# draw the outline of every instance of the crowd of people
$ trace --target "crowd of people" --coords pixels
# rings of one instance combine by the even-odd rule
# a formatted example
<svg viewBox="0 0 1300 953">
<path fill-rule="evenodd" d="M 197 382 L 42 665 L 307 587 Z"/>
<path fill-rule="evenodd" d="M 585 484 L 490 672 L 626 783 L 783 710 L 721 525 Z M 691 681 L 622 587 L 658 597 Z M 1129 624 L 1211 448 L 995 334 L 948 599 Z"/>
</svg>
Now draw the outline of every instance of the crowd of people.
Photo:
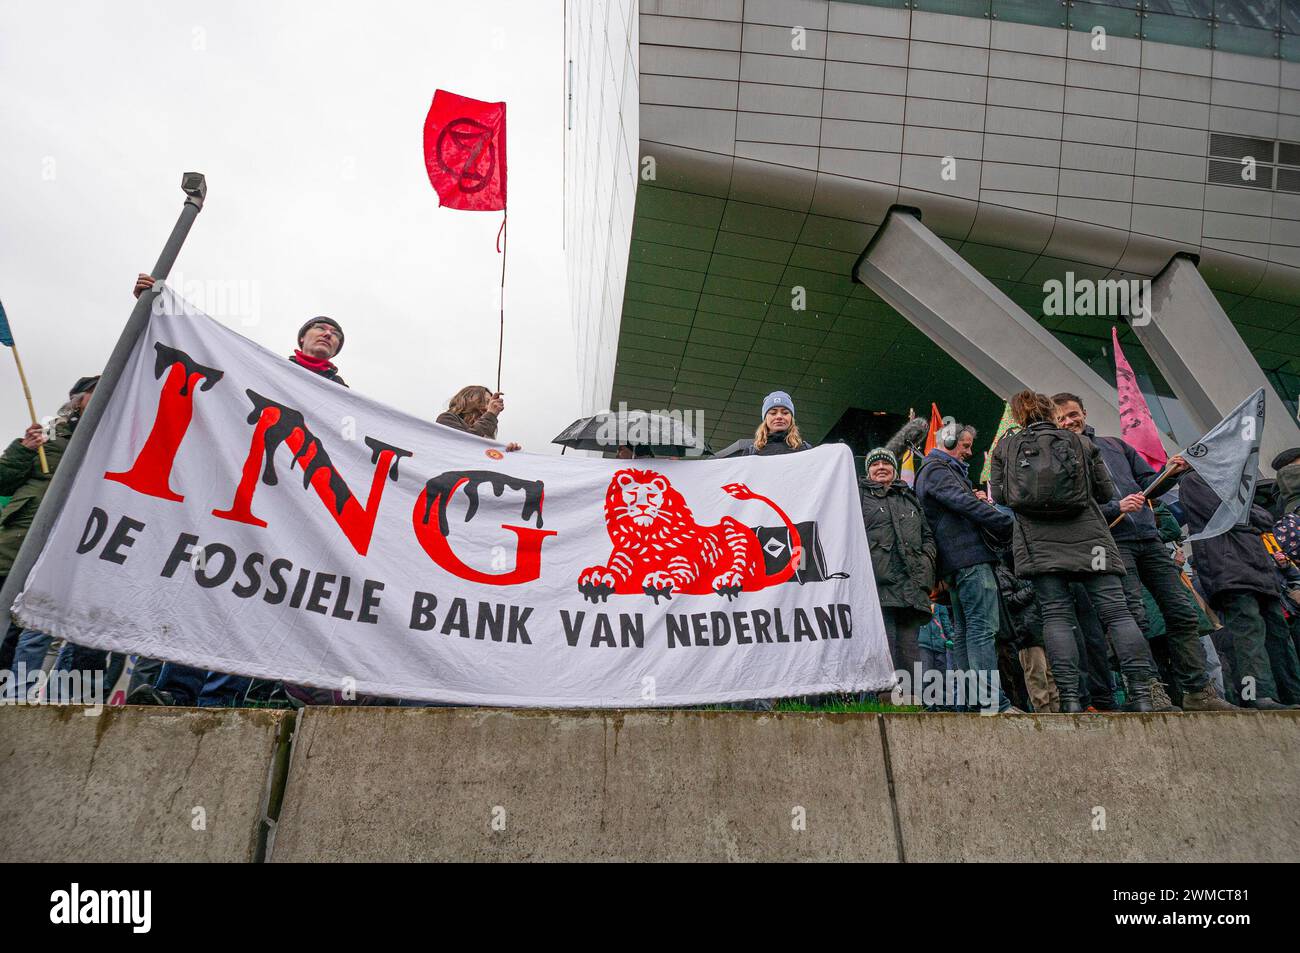
<svg viewBox="0 0 1300 953">
<path fill-rule="evenodd" d="M 924 420 L 911 420 L 889 442 L 866 453 L 860 485 L 861 507 L 888 646 L 899 681 L 888 697 L 936 709 L 1010 712 L 1197 711 L 1300 709 L 1300 447 L 1275 458 L 1276 481 L 1262 481 L 1248 524 L 1189 545 L 1185 536 L 1203 531 L 1220 500 L 1180 455 L 1160 475 L 1123 439 L 1094 432 L 1081 398 L 1068 392 L 1049 396 L 1025 390 L 1009 401 L 1015 424 L 992 449 L 990 480 L 979 488 L 968 474 L 977 434 L 972 426 L 950 422 L 927 454 L 919 449 L 929 429 Z M 76 381 L 51 428 L 33 425 L 0 456 L 0 496 L 11 497 L 0 513 L 0 583 L 8 573 L 64 450 L 95 391 L 97 376 Z M 199 669 L 161 660 L 135 659 L 125 700 L 133 704 L 231 706 L 243 704 L 396 703 Z M 790 395 L 779 390 L 765 398 L 749 454 L 766 456 L 807 450 Z M 501 394 L 476 384 L 457 391 L 436 423 L 493 440 L 505 405 Z M 0 671 L 26 673 L 10 682 L 9 695 L 26 694 L 47 664 L 53 638 L 12 623 L 0 649 Z M 291 363 L 346 387 L 334 361 L 344 345 L 341 323 L 322 315 L 301 326 Z M 122 655 L 64 643 L 53 660 L 53 672 L 102 671 L 110 689 L 124 671 Z M 938 701 L 922 699 L 913 678 L 923 672 L 937 673 L 947 689 Z M 900 478 L 900 458 L 909 452 L 918 461 L 912 485 Z M 645 456 L 640 448 L 619 447 L 620 459 Z M 140 275 L 135 296 L 152 287 L 154 279 Z M 76 686 L 77 680 L 48 679 L 49 686 Z M 37 464 L 43 447 L 49 474 Z"/>
</svg>

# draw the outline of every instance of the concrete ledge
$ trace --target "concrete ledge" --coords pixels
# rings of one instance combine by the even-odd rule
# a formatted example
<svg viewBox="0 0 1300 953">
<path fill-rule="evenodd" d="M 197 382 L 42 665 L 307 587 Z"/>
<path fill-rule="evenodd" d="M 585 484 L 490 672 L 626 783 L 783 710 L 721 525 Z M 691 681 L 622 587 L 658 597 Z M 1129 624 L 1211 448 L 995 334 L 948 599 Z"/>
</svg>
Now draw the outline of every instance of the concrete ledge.
<svg viewBox="0 0 1300 953">
<path fill-rule="evenodd" d="M 1300 816 L 1295 807 L 1300 786 L 1300 712 L 1281 713 L 1039 716 L 887 715 L 885 720 L 905 857 L 909 861 L 1295 861 L 1300 858 Z M 1105 830 L 1093 830 L 1096 808 L 1104 809 Z"/>
<path fill-rule="evenodd" d="M 280 733 L 292 723 L 293 713 L 278 711 L 198 709 L 107 708 L 98 717 L 87 717 L 82 708 L 53 706 L 0 706 L 0 861 L 121 862 L 156 861 L 253 861 L 268 783 Z M 193 830 L 196 806 L 204 809 L 206 830 Z"/>
<path fill-rule="evenodd" d="M 1300 713 L 1070 716 L 886 715 L 670 711 L 540 712 L 476 709 L 316 708 L 300 713 L 286 780 L 284 752 L 293 714 L 270 711 L 125 708 L 86 718 L 78 708 L 0 706 L 0 861 L 256 860 L 262 812 L 284 800 L 268 855 L 275 861 L 468 860 L 1263 861 L 1300 859 Z M 192 830 L 195 806 L 206 809 L 206 831 Z"/>
<path fill-rule="evenodd" d="M 292 758 L 285 800 L 269 856 L 273 861 L 482 860 L 896 860 L 896 842 L 877 717 L 870 715 L 758 715 L 746 712 L 527 712 L 477 709 L 320 709 L 304 711 Z M 800 807 L 807 829 L 795 830 Z"/>
</svg>

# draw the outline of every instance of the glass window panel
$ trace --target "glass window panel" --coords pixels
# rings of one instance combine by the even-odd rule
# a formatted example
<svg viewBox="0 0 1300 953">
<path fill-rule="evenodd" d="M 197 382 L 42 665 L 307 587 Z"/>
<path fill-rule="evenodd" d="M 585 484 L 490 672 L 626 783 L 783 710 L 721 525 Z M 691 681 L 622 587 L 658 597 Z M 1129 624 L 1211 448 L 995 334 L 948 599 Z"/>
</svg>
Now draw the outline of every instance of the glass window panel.
<svg viewBox="0 0 1300 953">
<path fill-rule="evenodd" d="M 1273 29 L 1278 25 L 1279 0 L 1215 0 L 1215 15 L 1219 22 L 1259 29 Z"/>
<path fill-rule="evenodd" d="M 1054 2 L 1050 0 L 993 0 L 993 14 L 995 18 L 1010 22 L 1047 26 L 1065 27 L 1067 23 L 1067 12 L 1065 3 L 1061 0 Z"/>
<path fill-rule="evenodd" d="M 1141 23 L 1136 10 L 1131 7 L 1124 8 L 1088 2 L 1073 2 L 1069 8 L 1069 23 L 1072 30 L 1090 32 L 1097 26 L 1103 27 L 1109 35 L 1133 37 L 1140 35 Z"/>
<path fill-rule="evenodd" d="M 1300 35 L 1292 34 L 1284 34 L 1281 40 L 1281 57 L 1286 60 L 1294 62 L 1300 62 Z"/>
<path fill-rule="evenodd" d="M 1273 57 L 1278 54 L 1278 37 L 1274 30 L 1257 29 L 1224 23 L 1216 23 L 1214 33 L 1214 49 L 1249 55 Z"/>
<path fill-rule="evenodd" d="M 1148 14 L 1143 20 L 1144 39 L 1152 41 L 1181 45 L 1208 48 L 1212 41 L 1212 23 L 1207 19 L 1196 19 L 1188 17 L 1162 14 Z"/>
<path fill-rule="evenodd" d="M 1146 0 L 1144 8 L 1150 12 L 1178 16 L 1199 18 L 1208 20 L 1213 16 L 1214 0 Z"/>
<path fill-rule="evenodd" d="M 1300 0 L 1283 0 L 1281 7 L 1280 17 L 1283 29 L 1294 34 L 1300 34 Z"/>
<path fill-rule="evenodd" d="M 975 17 L 987 17 L 990 12 L 991 0 L 916 0 L 913 7 L 922 11 Z"/>
</svg>

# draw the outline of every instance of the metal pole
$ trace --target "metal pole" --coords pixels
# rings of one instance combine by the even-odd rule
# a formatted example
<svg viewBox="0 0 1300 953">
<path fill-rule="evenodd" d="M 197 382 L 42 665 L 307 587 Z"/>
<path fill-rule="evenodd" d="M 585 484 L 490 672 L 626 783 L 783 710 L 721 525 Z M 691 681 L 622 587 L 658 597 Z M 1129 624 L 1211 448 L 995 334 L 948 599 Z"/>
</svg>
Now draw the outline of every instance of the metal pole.
<svg viewBox="0 0 1300 953">
<path fill-rule="evenodd" d="M 12 604 L 25 585 L 31 569 L 48 538 L 53 525 L 65 503 L 85 457 L 88 446 L 111 399 L 133 349 L 147 327 L 153 302 L 159 292 L 154 288 L 141 294 L 106 364 L 91 400 L 75 429 L 0 593 L 0 634 L 8 629 Z M 151 273 L 159 282 L 166 279 L 197 215 L 202 208 L 206 194 L 206 181 L 202 173 L 184 173 L 181 186 L 187 197 L 177 221 Z"/>
</svg>

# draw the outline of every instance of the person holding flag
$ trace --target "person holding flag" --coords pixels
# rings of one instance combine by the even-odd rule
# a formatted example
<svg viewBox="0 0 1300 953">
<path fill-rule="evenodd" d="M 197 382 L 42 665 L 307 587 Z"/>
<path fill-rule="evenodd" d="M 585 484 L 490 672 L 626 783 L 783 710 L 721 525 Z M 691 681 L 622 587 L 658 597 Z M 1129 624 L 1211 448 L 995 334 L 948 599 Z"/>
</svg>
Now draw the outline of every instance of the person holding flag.
<svg viewBox="0 0 1300 953">
<path fill-rule="evenodd" d="M 1145 635 L 1150 629 L 1142 598 L 1142 587 L 1149 591 L 1164 618 L 1172 668 L 1184 711 L 1234 710 L 1235 706 L 1218 697 L 1212 687 L 1198 630 L 1198 620 L 1179 577 L 1179 571 L 1159 535 L 1153 512 L 1148 502 L 1176 485 L 1178 477 L 1189 469 L 1181 454 L 1170 459 L 1167 475 L 1157 486 L 1158 474 L 1146 458 L 1122 438 L 1098 435 L 1087 423 L 1087 411 L 1078 395 L 1063 392 L 1052 396 L 1058 427 L 1088 437 L 1096 446 L 1116 489 L 1116 496 L 1100 508 L 1107 523 L 1118 522 L 1110 529 L 1126 571 L 1121 580 L 1129 610 Z M 1174 710 L 1153 667 L 1150 680 L 1153 707 Z"/>
<path fill-rule="evenodd" d="M 1232 636 L 1232 680 L 1243 707 L 1265 710 L 1295 708 L 1300 700 L 1300 660 L 1292 643 L 1283 608 L 1275 559 L 1267 550 L 1261 536 L 1272 529 L 1272 514 L 1254 502 L 1265 407 L 1264 388 L 1259 389 L 1184 453 L 1191 470 L 1181 479 L 1179 499 L 1187 519 L 1197 574 L 1209 601 Z"/>
<path fill-rule="evenodd" d="M 0 496 L 10 496 L 10 500 L 0 512 L 0 581 L 8 575 L 80 418 L 90 401 L 99 377 L 81 377 L 69 391 L 69 398 L 53 421 L 53 436 L 49 435 L 41 424 L 33 423 L 20 438 L 13 440 L 0 457 Z M 49 635 L 33 630 L 18 630 L 11 624 L 0 653 L 0 669 L 10 670 L 24 677 L 25 685 L 13 685 L 24 699 L 35 675 L 41 670 L 52 639 Z M 103 667 L 105 653 L 97 653 L 97 667 Z M 48 472 L 42 472 L 41 462 L 42 455 L 48 466 Z"/>
</svg>

